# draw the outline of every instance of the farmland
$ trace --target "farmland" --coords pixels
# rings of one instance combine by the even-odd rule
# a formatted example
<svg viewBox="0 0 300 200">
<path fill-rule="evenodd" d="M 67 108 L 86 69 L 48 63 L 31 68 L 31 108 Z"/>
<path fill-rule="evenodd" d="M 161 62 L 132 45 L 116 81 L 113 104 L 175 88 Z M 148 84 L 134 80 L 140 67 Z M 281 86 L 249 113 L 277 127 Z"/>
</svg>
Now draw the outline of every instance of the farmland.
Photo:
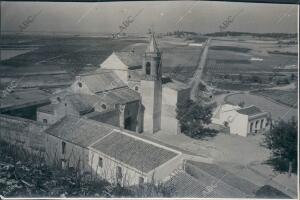
<svg viewBox="0 0 300 200">
<path fill-rule="evenodd" d="M 229 39 L 221 38 L 212 38 L 210 46 L 207 61 L 204 70 L 203 78 L 208 82 L 214 83 L 216 87 L 223 89 L 234 90 L 247 90 L 247 85 L 251 88 L 260 88 L 261 83 L 263 87 L 269 87 L 273 84 L 277 84 L 281 82 L 285 83 L 290 81 L 289 79 L 292 73 L 297 74 L 297 53 L 296 45 L 293 44 L 289 45 L 283 45 L 275 40 L 262 41 L 264 40 L 243 40 L 240 38 Z M 236 82 L 236 83 L 231 84 L 225 81 Z M 293 68 L 286 66 L 296 66 Z"/>
<path fill-rule="evenodd" d="M 66 86 L 70 84 L 75 75 L 80 72 L 89 71 L 98 68 L 101 63 L 114 51 L 118 51 L 131 44 L 139 42 L 145 42 L 145 40 L 138 39 L 118 40 L 113 40 L 109 38 L 92 38 L 64 36 L 46 36 L 6 35 L 1 37 L 1 50 L 19 50 L 25 48 L 33 48 L 32 50 L 1 61 L 0 66 L 0 72 L 1 88 L 5 87 L 10 81 L 18 79 L 18 80 L 22 79 L 22 84 L 25 87 L 32 87 L 36 86 L 45 88 Z"/>
<path fill-rule="evenodd" d="M 52 88 L 66 86 L 70 84 L 76 74 L 96 69 L 113 51 L 129 51 L 133 49 L 138 53 L 144 53 L 148 38 L 123 38 L 118 40 L 114 40 L 110 38 L 92 37 L 46 36 L 6 35 L 1 37 L 1 43 L 0 48 L 8 54 L 1 60 L 0 67 L 0 76 L 1 84 L 0 88 L 5 88 L 12 80 L 22 80 L 22 87 L 33 87 Z M 194 71 L 196 70 L 199 57 L 202 49 L 198 46 L 190 46 L 183 40 L 175 38 L 167 39 L 163 38 L 158 40 L 159 47 L 163 54 L 163 71 L 164 75 L 168 75 L 177 80 L 186 81 L 193 76 Z"/>
<path fill-rule="evenodd" d="M 295 91 L 276 90 L 272 90 L 274 89 L 270 90 L 264 90 L 254 91 L 251 93 L 255 94 L 260 95 L 275 101 L 282 104 L 292 107 L 296 107 L 297 103 L 297 91 L 293 90 Z"/>
</svg>

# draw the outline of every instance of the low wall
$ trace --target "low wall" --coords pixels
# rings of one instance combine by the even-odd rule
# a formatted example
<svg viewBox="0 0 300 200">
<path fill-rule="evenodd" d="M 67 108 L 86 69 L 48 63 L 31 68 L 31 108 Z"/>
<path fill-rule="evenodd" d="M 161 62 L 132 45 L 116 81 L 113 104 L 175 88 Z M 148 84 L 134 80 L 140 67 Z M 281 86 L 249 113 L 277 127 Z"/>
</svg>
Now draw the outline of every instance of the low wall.
<svg viewBox="0 0 300 200">
<path fill-rule="evenodd" d="M 1 139 L 11 144 L 19 146 L 23 148 L 31 153 L 36 153 L 45 152 L 45 142 L 44 131 L 48 126 L 40 122 L 35 121 L 18 117 L 0 114 L 0 139 Z"/>
</svg>

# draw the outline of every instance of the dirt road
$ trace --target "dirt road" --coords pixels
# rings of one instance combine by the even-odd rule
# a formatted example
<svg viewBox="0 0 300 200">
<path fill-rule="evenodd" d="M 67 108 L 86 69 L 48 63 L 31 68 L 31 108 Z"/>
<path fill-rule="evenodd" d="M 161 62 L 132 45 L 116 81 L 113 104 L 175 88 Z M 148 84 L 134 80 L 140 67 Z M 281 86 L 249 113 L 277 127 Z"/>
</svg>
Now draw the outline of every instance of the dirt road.
<svg viewBox="0 0 300 200">
<path fill-rule="evenodd" d="M 198 86 L 200 82 L 206 86 L 207 88 L 209 87 L 201 78 L 204 66 L 205 66 L 207 57 L 210 40 L 210 38 L 209 38 L 204 45 L 204 48 L 202 52 L 201 53 L 199 61 L 197 70 L 196 70 L 192 79 L 190 80 L 189 85 L 191 89 L 191 98 L 192 100 L 196 100 L 196 97 Z"/>
</svg>

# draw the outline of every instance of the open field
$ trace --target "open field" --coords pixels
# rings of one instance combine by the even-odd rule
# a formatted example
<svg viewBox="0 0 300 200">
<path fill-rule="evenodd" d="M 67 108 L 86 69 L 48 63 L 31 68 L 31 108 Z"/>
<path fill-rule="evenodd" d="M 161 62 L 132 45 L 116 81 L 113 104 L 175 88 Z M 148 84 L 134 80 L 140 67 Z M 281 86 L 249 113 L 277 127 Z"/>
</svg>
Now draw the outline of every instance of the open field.
<svg viewBox="0 0 300 200">
<path fill-rule="evenodd" d="M 20 86 L 24 85 L 26 87 L 51 87 L 55 86 L 68 85 L 77 73 L 85 71 L 89 71 L 98 68 L 101 63 L 114 51 L 119 51 L 130 44 L 134 44 L 138 42 L 147 42 L 143 40 L 124 39 L 116 40 L 108 38 L 87 38 L 81 37 L 53 36 L 44 36 L 6 35 L 1 38 L 1 49 L 19 50 L 21 48 L 30 47 L 34 48 L 33 50 L 1 61 L 0 66 L 0 88 L 5 87 L 11 80 L 22 80 L 22 84 Z"/>
<path fill-rule="evenodd" d="M 216 83 L 217 87 L 224 85 L 222 84 L 217 84 L 225 79 L 232 80 L 232 76 L 240 76 L 238 84 L 247 86 L 251 86 L 249 84 L 257 81 L 250 80 L 255 76 L 257 77 L 265 84 L 270 84 L 278 79 L 282 79 L 288 77 L 293 73 L 297 73 L 298 68 L 297 63 L 297 51 L 295 48 L 296 45 L 286 45 L 278 44 L 277 40 L 269 41 L 236 40 L 218 39 L 212 38 L 208 54 L 208 58 L 204 70 L 204 74 L 203 78 L 207 81 Z M 226 87 L 226 89 L 236 89 L 234 85 Z M 247 79 L 241 80 L 242 76 Z M 296 66 L 293 68 L 285 66 Z"/>
<path fill-rule="evenodd" d="M 271 101 L 261 96 L 256 95 L 252 94 L 242 93 L 235 93 L 237 94 L 230 95 L 225 98 L 225 102 L 237 105 L 241 102 L 245 102 L 245 106 L 254 105 L 255 105 L 265 111 L 271 113 L 271 116 L 273 120 L 278 120 L 282 119 L 283 120 L 288 120 L 292 118 L 293 116 L 297 118 L 297 109 L 295 108 L 291 108 L 287 106 Z"/>
<path fill-rule="evenodd" d="M 297 92 L 296 90 L 290 91 L 281 90 L 277 90 L 271 89 L 273 90 L 265 90 L 255 91 L 251 92 L 251 93 L 263 96 L 267 98 L 275 101 L 282 104 L 292 107 L 297 107 L 297 100 L 298 100 L 297 96 Z"/>
<path fill-rule="evenodd" d="M 110 38 L 96 37 L 90 38 L 84 37 L 46 36 L 6 35 L 1 38 L 1 43 L 0 48 L 15 53 L 14 55 L 10 54 L 3 59 L 0 64 L 0 72 L 1 88 L 6 87 L 10 81 L 22 78 L 25 87 L 52 87 L 64 85 L 68 85 L 77 73 L 88 71 L 98 68 L 101 63 L 114 51 L 129 51 L 133 49 L 136 52 L 142 54 L 145 50 L 147 38 L 125 38 L 114 40 Z M 194 75 L 202 48 L 198 46 L 189 46 L 187 42 L 181 39 L 173 38 L 163 38 L 158 40 L 159 47 L 163 54 L 163 71 L 164 75 L 168 75 L 175 79 L 182 81 L 186 81 Z M 23 52 L 25 49 L 30 49 L 30 51 Z"/>
</svg>

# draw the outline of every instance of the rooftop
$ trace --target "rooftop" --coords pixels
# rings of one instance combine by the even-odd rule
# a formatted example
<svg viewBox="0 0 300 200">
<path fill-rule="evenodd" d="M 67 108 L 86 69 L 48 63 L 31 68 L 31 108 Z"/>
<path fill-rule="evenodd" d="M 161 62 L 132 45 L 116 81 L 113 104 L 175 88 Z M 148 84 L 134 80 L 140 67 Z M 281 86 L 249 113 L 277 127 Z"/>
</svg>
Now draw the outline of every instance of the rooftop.
<svg viewBox="0 0 300 200">
<path fill-rule="evenodd" d="M 75 109 L 82 115 L 90 112 L 93 111 L 93 110 L 95 106 L 100 100 L 100 98 L 99 97 L 95 95 L 79 94 L 72 94 L 66 96 L 65 99 L 72 104 Z"/>
<path fill-rule="evenodd" d="M 141 53 L 138 53 L 134 51 L 120 51 L 118 52 L 114 52 L 117 57 L 126 65 L 130 68 L 141 68 L 142 64 L 142 62 L 143 58 Z"/>
<path fill-rule="evenodd" d="M 242 193 L 246 196 L 253 196 L 255 191 L 258 189 L 258 186 L 254 184 L 253 183 L 241 178 L 230 172 L 222 168 L 215 164 L 206 163 L 193 161 L 187 161 L 187 168 L 189 168 L 188 172 L 193 176 L 199 178 L 201 173 L 202 174 L 206 174 L 210 176 L 210 181 L 214 182 L 215 180 L 219 180 L 221 179 L 223 183 L 229 190 L 233 192 L 235 191 L 238 193 Z"/>
<path fill-rule="evenodd" d="M 253 106 L 245 107 L 247 108 L 242 108 L 236 111 L 238 112 L 238 113 L 250 116 L 255 115 L 262 113 L 263 113 L 258 107 L 251 105 Z"/>
<path fill-rule="evenodd" d="M 185 171 L 179 171 L 166 183 L 169 188 L 175 191 L 174 197 L 191 197 L 214 198 L 239 198 L 254 197 L 256 191 L 258 187 L 250 182 L 238 177 L 234 174 L 222 169 L 215 164 L 204 163 L 192 161 L 186 161 Z"/>
<path fill-rule="evenodd" d="M 119 112 L 116 110 L 106 110 L 108 111 L 101 112 L 95 111 L 84 116 L 87 118 L 90 119 L 100 122 L 101 122 L 112 125 L 113 126 L 119 127 L 120 124 L 119 119 Z"/>
<path fill-rule="evenodd" d="M 221 110 L 224 112 L 230 111 L 234 110 L 241 109 L 239 106 L 235 105 L 228 104 L 224 104 L 220 106 Z"/>
<path fill-rule="evenodd" d="M 104 125 L 104 124 L 95 121 L 82 118 L 79 118 L 69 116 L 65 117 L 56 123 L 46 130 L 46 133 L 57 137 L 67 141 L 78 145 L 83 147 L 87 147 L 97 140 L 98 139 L 103 137 L 110 133 L 113 129 Z"/>
<path fill-rule="evenodd" d="M 127 87 L 123 87 L 125 88 L 120 88 L 108 91 L 108 92 L 100 94 L 102 93 L 97 94 L 102 98 L 101 99 L 105 102 L 109 104 L 122 104 L 126 103 L 140 100 L 140 95 L 138 92 L 134 91 Z"/>
<path fill-rule="evenodd" d="M 32 106 L 42 104 L 50 103 L 50 94 L 41 90 L 37 89 L 26 89 L 22 90 L 16 90 L 2 98 L 0 98 L 0 103 L 1 107 L 0 108 L 3 110 L 10 109 L 14 109 Z"/>
<path fill-rule="evenodd" d="M 49 104 L 38 108 L 38 110 L 36 111 L 50 114 L 54 114 L 54 112 L 56 104 Z"/>
<path fill-rule="evenodd" d="M 175 151 L 170 150 L 152 142 L 133 136 L 128 133 L 120 131 L 109 125 L 89 119 L 66 116 L 46 130 L 46 133 L 80 146 L 88 148 L 89 147 L 98 151 L 140 171 L 147 173 L 178 155 Z"/>
<path fill-rule="evenodd" d="M 102 71 L 98 71 L 92 74 L 86 74 L 80 75 L 80 79 L 83 80 L 90 90 L 94 93 L 105 91 L 126 86 L 126 84 L 120 79 L 118 77 L 114 72 Z"/>
<path fill-rule="evenodd" d="M 255 198 L 259 198 L 261 199 L 265 198 L 270 199 L 291 199 L 293 198 L 275 188 L 270 185 L 264 185 L 258 190 L 256 192 Z"/>
<path fill-rule="evenodd" d="M 178 154 L 174 152 L 144 141 L 138 138 L 127 135 L 117 131 L 115 131 L 110 134 L 92 146 L 95 149 L 126 164 L 135 168 L 143 172 L 147 173 L 161 165 L 174 157 L 178 155 Z"/>
</svg>

